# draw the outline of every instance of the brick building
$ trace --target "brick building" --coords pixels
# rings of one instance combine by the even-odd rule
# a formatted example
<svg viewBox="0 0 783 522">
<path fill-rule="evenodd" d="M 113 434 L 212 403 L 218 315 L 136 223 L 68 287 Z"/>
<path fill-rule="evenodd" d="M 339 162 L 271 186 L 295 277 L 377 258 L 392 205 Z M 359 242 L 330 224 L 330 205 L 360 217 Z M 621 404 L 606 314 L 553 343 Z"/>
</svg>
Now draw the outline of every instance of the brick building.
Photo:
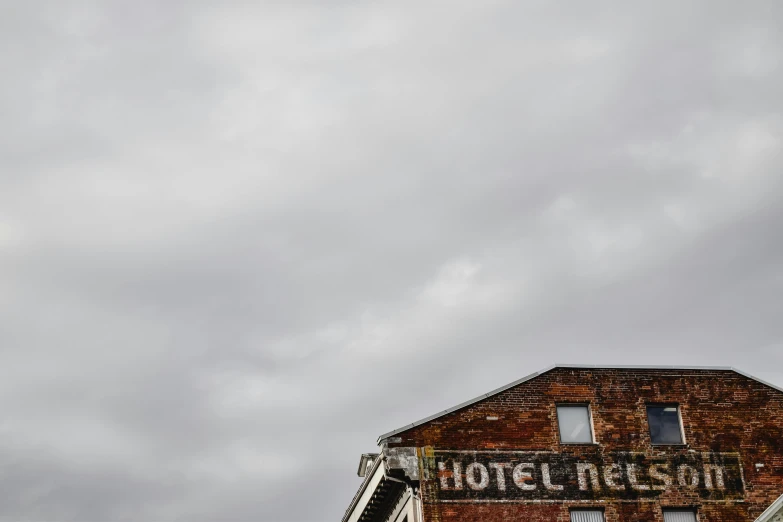
<svg viewBox="0 0 783 522">
<path fill-rule="evenodd" d="M 363 454 L 358 475 L 365 477 L 342 522 L 494 522 L 505 521 L 612 522 L 775 521 L 783 515 L 783 443 L 783 390 L 732 368 L 616 367 L 560 366 L 541 371 L 457 406 L 379 437 L 380 454 Z"/>
</svg>

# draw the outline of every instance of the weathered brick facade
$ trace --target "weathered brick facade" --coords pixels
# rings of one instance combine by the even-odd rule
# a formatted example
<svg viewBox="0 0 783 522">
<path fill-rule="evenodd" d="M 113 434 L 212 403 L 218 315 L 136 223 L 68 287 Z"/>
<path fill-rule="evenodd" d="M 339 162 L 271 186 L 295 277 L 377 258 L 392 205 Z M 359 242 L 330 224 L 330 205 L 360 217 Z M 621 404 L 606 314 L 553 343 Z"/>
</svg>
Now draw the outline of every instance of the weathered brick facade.
<svg viewBox="0 0 783 522">
<path fill-rule="evenodd" d="M 700 521 L 752 521 L 783 493 L 783 392 L 732 370 L 672 369 L 597 369 L 557 367 L 506 390 L 382 440 L 385 452 L 398 448 L 416 448 L 420 466 L 421 512 L 426 522 L 568 521 L 570 508 L 600 507 L 607 522 L 631 521 L 663 522 L 662 507 L 687 507 L 696 509 Z M 590 404 L 595 444 L 561 444 L 556 405 L 560 403 Z M 652 445 L 646 409 L 649 404 L 679 404 L 685 441 L 682 445 Z"/>
</svg>

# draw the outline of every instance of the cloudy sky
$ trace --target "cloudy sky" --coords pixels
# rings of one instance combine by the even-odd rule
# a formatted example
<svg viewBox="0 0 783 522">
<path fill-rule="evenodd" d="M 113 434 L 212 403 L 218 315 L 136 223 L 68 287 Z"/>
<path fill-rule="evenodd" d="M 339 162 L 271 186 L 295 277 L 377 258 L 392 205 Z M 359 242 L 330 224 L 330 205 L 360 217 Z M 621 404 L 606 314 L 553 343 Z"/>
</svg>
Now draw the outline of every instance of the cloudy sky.
<svg viewBox="0 0 783 522">
<path fill-rule="evenodd" d="M 783 386 L 783 96 L 783 2 L 771 1 L 558 2 L 526 0 L 351 2 L 345 0 L 270 2 L 28 0 L 2 3 L 0 15 L 0 520 L 19 522 L 314 522 L 339 520 L 360 482 L 355 473 L 360 453 L 374 450 L 376 436 L 555 363 L 732 365 Z"/>
</svg>

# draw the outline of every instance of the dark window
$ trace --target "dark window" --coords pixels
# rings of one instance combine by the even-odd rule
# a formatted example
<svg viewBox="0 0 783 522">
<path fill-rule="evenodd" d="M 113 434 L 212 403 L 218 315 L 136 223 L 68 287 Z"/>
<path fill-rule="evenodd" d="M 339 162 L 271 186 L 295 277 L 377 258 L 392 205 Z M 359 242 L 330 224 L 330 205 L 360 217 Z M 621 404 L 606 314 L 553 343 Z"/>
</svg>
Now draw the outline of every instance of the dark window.
<svg viewBox="0 0 783 522">
<path fill-rule="evenodd" d="M 663 512 L 664 518 L 664 522 L 697 522 L 696 512 L 691 509 L 664 509 Z"/>
<path fill-rule="evenodd" d="M 557 405 L 557 412 L 560 435 L 560 439 L 562 443 L 593 443 L 589 407 L 586 405 Z"/>
<path fill-rule="evenodd" d="M 570 518 L 571 522 L 604 522 L 604 514 L 602 510 L 580 509 L 575 509 L 570 511 Z"/>
<path fill-rule="evenodd" d="M 647 412 L 652 444 L 682 444 L 683 442 L 678 406 L 674 405 L 667 405 L 665 406 L 647 406 Z"/>
</svg>

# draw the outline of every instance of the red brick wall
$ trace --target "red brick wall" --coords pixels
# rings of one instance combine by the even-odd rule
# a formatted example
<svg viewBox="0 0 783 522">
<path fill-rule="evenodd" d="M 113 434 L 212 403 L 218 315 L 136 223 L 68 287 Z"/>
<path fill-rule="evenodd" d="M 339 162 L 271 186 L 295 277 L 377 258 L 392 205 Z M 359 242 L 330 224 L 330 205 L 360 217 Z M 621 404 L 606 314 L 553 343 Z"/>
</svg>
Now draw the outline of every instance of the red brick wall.
<svg viewBox="0 0 783 522">
<path fill-rule="evenodd" d="M 637 501 L 597 498 L 595 504 L 605 508 L 606 521 L 662 521 L 661 506 L 692 506 L 698 508 L 701 521 L 752 521 L 783 492 L 783 393 L 731 371 L 705 370 L 556 369 L 487 399 L 399 434 L 402 441 L 388 446 L 429 448 L 436 451 L 454 450 L 483 451 L 549 451 L 574 455 L 617 452 L 634 452 L 653 457 L 664 457 L 681 453 L 740 453 L 744 477 L 744 502 L 707 501 L 676 484 L 654 501 Z M 569 521 L 569 503 L 516 503 L 476 501 L 459 504 L 440 502 L 433 484 L 437 477 L 423 478 L 424 512 L 426 521 Z M 560 444 L 555 405 L 559 402 L 590 402 L 597 448 Z M 679 403 L 687 445 L 683 447 L 651 446 L 646 413 L 646 403 Z M 570 504 L 581 508 L 586 504 Z M 499 420 L 487 420 L 488 415 Z"/>
</svg>

